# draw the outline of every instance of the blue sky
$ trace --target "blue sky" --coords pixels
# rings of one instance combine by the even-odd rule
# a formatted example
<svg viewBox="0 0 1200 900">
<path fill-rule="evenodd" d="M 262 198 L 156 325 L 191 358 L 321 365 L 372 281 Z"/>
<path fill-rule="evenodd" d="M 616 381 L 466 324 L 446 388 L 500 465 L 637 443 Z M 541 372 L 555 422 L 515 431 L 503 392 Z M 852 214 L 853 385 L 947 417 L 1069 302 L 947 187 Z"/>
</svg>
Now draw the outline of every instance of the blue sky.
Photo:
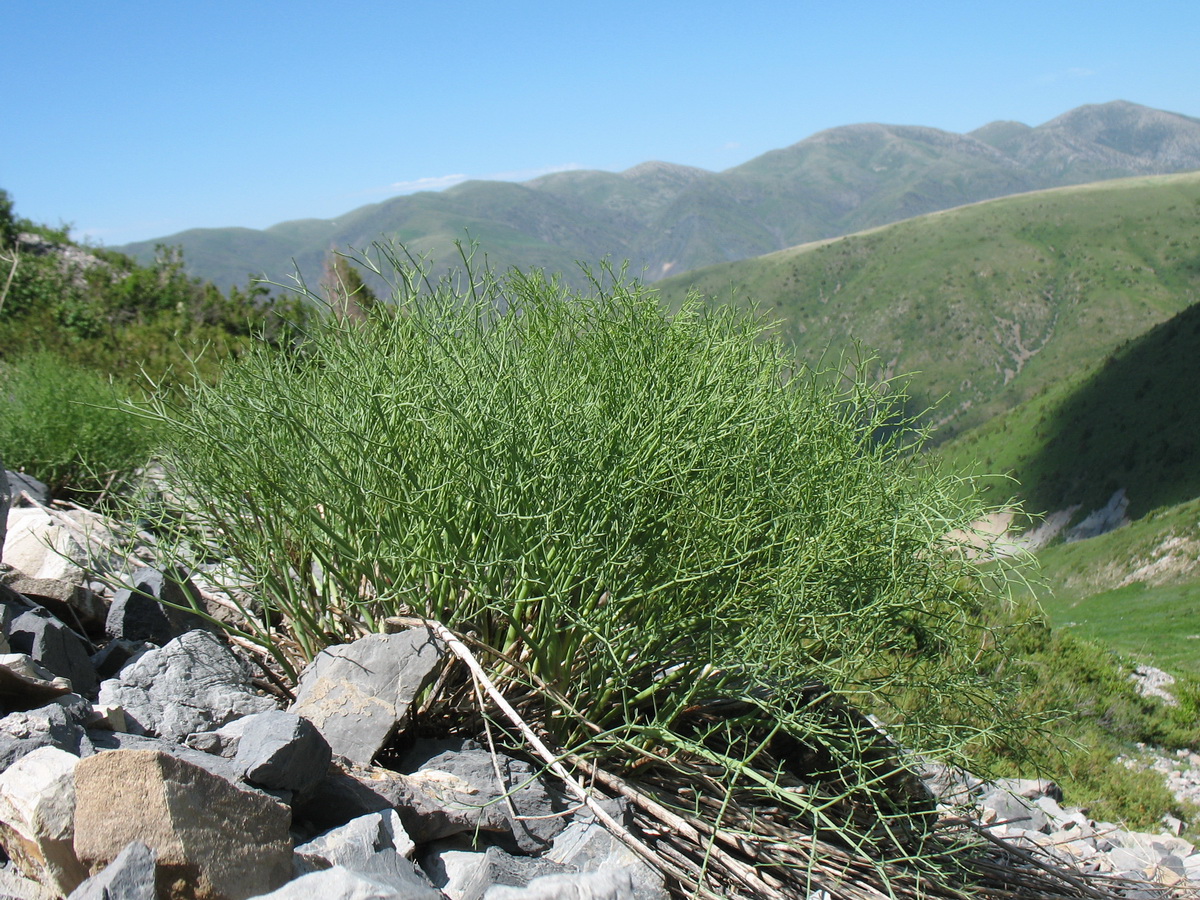
<svg viewBox="0 0 1200 900">
<path fill-rule="evenodd" d="M 1079 105 L 1120 99 L 1200 117 L 1200 4 L 1194 0 L 1129 4 L 1086 2 L 757 2 L 521 2 L 308 2 L 304 0 L 37 2 L 0 2 L 0 185 L 13 196 L 18 214 L 51 224 L 71 223 L 75 234 L 111 245 L 207 226 L 263 227 L 294 218 L 328 217 L 420 187 L 442 186 L 468 177 L 521 180 L 566 167 L 620 170 L 653 158 L 720 171 L 826 128 L 865 121 L 927 125 L 962 133 L 999 118 L 1038 124 Z"/>
</svg>

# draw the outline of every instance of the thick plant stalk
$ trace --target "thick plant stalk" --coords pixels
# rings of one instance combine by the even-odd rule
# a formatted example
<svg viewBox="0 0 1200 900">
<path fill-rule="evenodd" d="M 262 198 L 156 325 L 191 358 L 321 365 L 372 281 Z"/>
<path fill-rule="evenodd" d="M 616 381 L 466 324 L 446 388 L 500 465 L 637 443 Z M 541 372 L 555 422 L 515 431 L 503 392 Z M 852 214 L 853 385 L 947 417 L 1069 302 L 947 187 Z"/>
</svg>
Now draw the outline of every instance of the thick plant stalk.
<svg viewBox="0 0 1200 900">
<path fill-rule="evenodd" d="M 610 833 L 661 872 L 685 883 L 691 880 L 686 873 L 664 860 L 612 817 L 595 799 L 583 784 L 564 767 L 558 757 L 550 750 L 500 692 L 471 652 L 447 627 L 436 621 L 424 620 L 426 624 L 469 669 L 473 677 L 544 761 L 549 769 L 564 783 L 572 794 L 591 811 Z M 697 884 L 694 896 L 722 900 L 719 896 Z"/>
</svg>

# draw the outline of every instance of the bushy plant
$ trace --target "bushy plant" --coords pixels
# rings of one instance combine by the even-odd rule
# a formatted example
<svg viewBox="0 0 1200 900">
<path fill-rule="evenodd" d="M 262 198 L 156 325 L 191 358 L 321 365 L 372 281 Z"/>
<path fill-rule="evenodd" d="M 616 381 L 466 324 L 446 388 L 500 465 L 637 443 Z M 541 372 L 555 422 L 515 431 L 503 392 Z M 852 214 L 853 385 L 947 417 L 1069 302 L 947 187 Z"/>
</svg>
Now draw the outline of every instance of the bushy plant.
<svg viewBox="0 0 1200 900">
<path fill-rule="evenodd" d="M 800 369 L 761 319 L 730 307 L 706 308 L 697 297 L 669 316 L 649 289 L 608 273 L 584 297 L 539 274 L 459 273 L 434 282 L 419 268 L 378 247 L 379 256 L 357 262 L 394 281 L 394 296 L 355 319 L 330 315 L 312 327 L 299 353 L 283 355 L 265 346 L 227 366 L 217 387 L 197 384 L 178 409 L 162 397 L 146 410 L 167 429 L 162 458 L 171 488 L 190 500 L 187 540 L 231 561 L 246 577 L 245 633 L 291 670 L 326 645 L 379 629 L 390 615 L 434 619 L 467 636 L 503 689 L 536 700 L 538 722 L 560 745 L 619 754 L 628 765 L 644 754 L 698 753 L 722 777 L 837 830 L 853 830 L 813 796 L 785 787 L 784 766 L 750 777 L 748 759 L 805 758 L 822 773 L 854 769 L 853 789 L 872 796 L 897 770 L 877 752 L 887 742 L 837 697 L 876 709 L 904 701 L 891 726 L 916 748 L 958 751 L 991 730 L 1004 728 L 1002 683 L 983 667 L 995 639 L 979 622 L 980 603 L 994 603 L 970 553 L 948 536 L 980 515 L 954 483 L 907 452 L 913 436 L 894 422 L 902 396 L 861 380 Z"/>
<path fill-rule="evenodd" d="M 154 439 L 154 424 L 132 414 L 125 404 L 136 392 L 93 371 L 71 363 L 54 354 L 43 351 L 0 361 L 0 401 L 5 413 L 0 418 L 0 456 L 7 467 L 27 473 L 46 483 L 54 496 L 89 500 L 120 488 L 137 467 L 146 465 Z"/>
</svg>

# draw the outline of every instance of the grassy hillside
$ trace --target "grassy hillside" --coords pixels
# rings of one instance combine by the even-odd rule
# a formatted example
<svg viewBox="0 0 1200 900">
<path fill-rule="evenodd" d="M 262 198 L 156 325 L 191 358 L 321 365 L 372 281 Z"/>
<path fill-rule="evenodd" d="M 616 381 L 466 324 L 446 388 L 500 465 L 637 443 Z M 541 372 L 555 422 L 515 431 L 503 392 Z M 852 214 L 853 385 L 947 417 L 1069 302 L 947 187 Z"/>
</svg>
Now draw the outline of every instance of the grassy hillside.
<svg viewBox="0 0 1200 900">
<path fill-rule="evenodd" d="M 624 259 L 649 281 L 712 264 L 741 259 L 946 208 L 1013 193 L 1116 177 L 1200 168 L 1200 120 L 1120 101 L 1078 108 L 1036 128 L 1000 122 L 965 136 L 922 127 L 869 124 L 830 129 L 721 173 L 659 162 L 646 163 L 622 172 L 564 172 L 523 183 L 469 182 L 445 191 L 399 197 L 345 213 L 335 219 L 283 223 L 259 233 L 240 228 L 195 230 L 119 248 L 140 259 L 151 259 L 157 242 L 182 245 L 192 273 L 223 286 L 239 283 L 251 272 L 286 278 L 296 262 L 311 281 L 317 278 L 329 248 L 363 247 L 387 233 L 444 262 L 454 257 L 452 242 L 470 232 L 498 267 L 543 267 L 581 283 L 575 260 Z"/>
<path fill-rule="evenodd" d="M 931 215 L 839 239 L 806 245 L 755 259 L 713 267 L 663 281 L 659 287 L 667 301 L 678 302 L 691 287 L 712 296 L 728 296 L 734 285 L 741 301 L 756 302 L 775 315 L 809 360 L 845 347 L 852 337 L 877 350 L 887 373 L 914 373 L 911 386 L 920 404 L 938 401 L 943 438 L 979 425 L 1116 351 L 1121 345 L 1200 299 L 1200 174 L 1122 180 L 1010 197 Z"/>
</svg>

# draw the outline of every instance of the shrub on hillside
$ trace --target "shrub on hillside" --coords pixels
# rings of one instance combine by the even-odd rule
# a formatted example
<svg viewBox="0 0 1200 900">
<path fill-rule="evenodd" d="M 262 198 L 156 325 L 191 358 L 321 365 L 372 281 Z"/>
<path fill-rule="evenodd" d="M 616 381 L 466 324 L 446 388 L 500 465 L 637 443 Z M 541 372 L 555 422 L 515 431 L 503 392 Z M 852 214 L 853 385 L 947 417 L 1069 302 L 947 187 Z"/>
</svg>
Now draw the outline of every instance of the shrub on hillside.
<svg viewBox="0 0 1200 900">
<path fill-rule="evenodd" d="M 913 434 L 894 425 L 901 398 L 859 380 L 832 378 L 797 367 L 763 321 L 732 308 L 706 309 L 696 298 L 669 316 L 639 283 L 605 278 L 585 297 L 537 274 L 462 273 L 436 282 L 384 249 L 396 295 L 355 318 L 329 315 L 314 326 L 298 353 L 282 355 L 266 346 L 228 365 L 218 386 L 195 385 L 179 408 L 164 397 L 151 404 L 167 435 L 162 456 L 171 488 L 190 501 L 187 541 L 231 560 L 247 581 L 244 636 L 260 643 L 291 670 L 326 645 L 378 629 L 390 615 L 434 619 L 467 636 L 499 684 L 561 745 L 629 764 L 646 755 L 699 754 L 716 779 L 839 832 L 859 827 L 832 812 L 833 800 L 788 788 L 783 763 L 770 771 L 772 753 L 806 761 L 839 784 L 833 797 L 879 798 L 898 771 L 879 734 L 844 703 L 891 710 L 894 729 L 915 748 L 953 752 L 1012 723 L 1002 715 L 1003 686 L 985 666 L 994 638 L 978 621 L 985 588 L 970 553 L 946 536 L 981 513 L 954 484 L 907 453 Z M 748 758 L 769 770 L 750 779 Z"/>
<path fill-rule="evenodd" d="M 0 400 L 5 410 L 0 419 L 0 456 L 7 467 L 28 473 L 48 484 L 54 496 L 88 500 L 118 489 L 137 467 L 145 465 L 154 440 L 152 423 L 133 415 L 125 405 L 132 391 L 93 371 L 68 362 L 53 354 L 42 352 L 0 361 Z"/>
</svg>

